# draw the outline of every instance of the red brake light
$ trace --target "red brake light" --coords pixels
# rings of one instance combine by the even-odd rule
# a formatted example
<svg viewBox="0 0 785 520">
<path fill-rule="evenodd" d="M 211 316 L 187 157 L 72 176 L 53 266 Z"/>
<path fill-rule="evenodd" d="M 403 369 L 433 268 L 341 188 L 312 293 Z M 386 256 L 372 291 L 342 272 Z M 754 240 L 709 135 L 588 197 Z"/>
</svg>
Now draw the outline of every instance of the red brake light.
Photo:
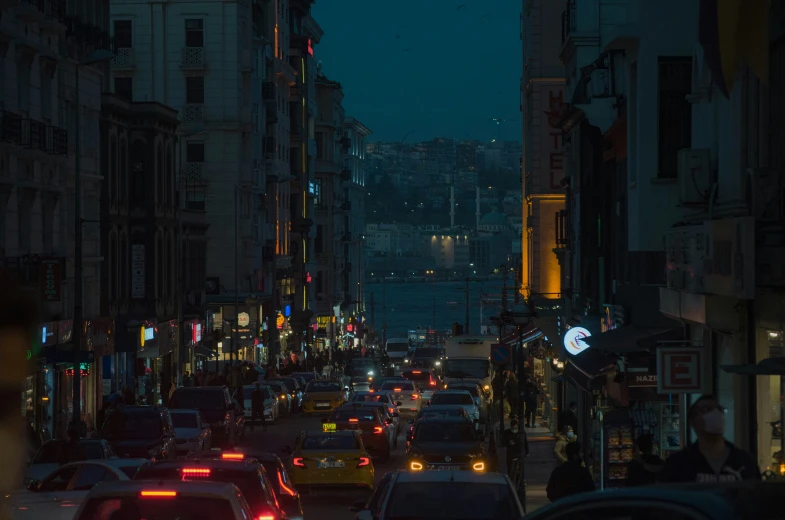
<svg viewBox="0 0 785 520">
<path fill-rule="evenodd" d="M 294 466 L 301 467 L 306 467 L 304 463 L 304 462 L 303 458 L 299 457 L 295 457 L 294 459 L 293 457 L 292 463 Z"/>
<path fill-rule="evenodd" d="M 177 496 L 177 493 L 174 491 L 159 491 L 140 491 L 140 498 L 172 498 Z"/>
<path fill-rule="evenodd" d="M 419 396 L 416 394 L 412 394 L 411 399 L 412 400 L 416 400 Z"/>
<path fill-rule="evenodd" d="M 360 457 L 360 461 L 357 466 L 358 468 L 363 467 L 369 466 L 371 462 L 369 457 Z"/>
<path fill-rule="evenodd" d="M 394 388 L 394 391 L 398 392 L 402 391 L 402 388 Z"/>
<path fill-rule="evenodd" d="M 291 488 L 286 485 L 283 481 L 283 476 L 281 471 L 279 469 L 278 474 L 278 480 L 280 489 L 284 492 L 290 496 L 296 496 L 297 493 Z"/>
<path fill-rule="evenodd" d="M 275 515 L 261 515 L 255 520 L 276 520 L 276 519 Z"/>
<path fill-rule="evenodd" d="M 412 371 L 412 374 L 420 374 L 423 372 L 419 371 Z"/>
<path fill-rule="evenodd" d="M 184 476 L 188 476 L 207 477 L 211 475 L 211 469 L 207 468 L 183 468 L 180 473 Z"/>
<path fill-rule="evenodd" d="M 237 460 L 244 460 L 244 454 L 238 453 L 224 453 L 221 455 L 222 459 Z"/>
<path fill-rule="evenodd" d="M 437 385 L 436 381 L 431 380 L 429 384 L 431 385 L 429 386 L 435 386 Z"/>
<path fill-rule="evenodd" d="M 394 408 L 389 408 L 389 413 L 392 414 L 394 413 Z"/>
<path fill-rule="evenodd" d="M 375 426 L 374 429 L 374 434 L 382 434 L 383 432 L 383 427 L 379 426 Z"/>
<path fill-rule="evenodd" d="M 349 422 L 354 423 L 360 422 L 359 421 L 359 420 L 355 418 L 351 418 L 350 417 Z"/>
</svg>

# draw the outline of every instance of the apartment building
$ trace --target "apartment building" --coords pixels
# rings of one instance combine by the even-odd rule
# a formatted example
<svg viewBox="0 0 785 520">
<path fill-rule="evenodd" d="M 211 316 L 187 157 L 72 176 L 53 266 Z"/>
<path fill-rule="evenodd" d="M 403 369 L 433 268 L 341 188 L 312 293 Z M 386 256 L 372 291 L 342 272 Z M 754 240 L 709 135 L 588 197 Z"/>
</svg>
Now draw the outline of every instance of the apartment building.
<svg viewBox="0 0 785 520">
<path fill-rule="evenodd" d="M 348 139 L 348 149 L 344 156 L 344 167 L 348 172 L 348 180 L 344 184 L 343 188 L 345 204 L 342 208 L 344 223 L 344 227 L 347 231 L 347 242 L 346 255 L 347 265 L 346 274 L 348 278 L 347 288 L 353 302 L 347 308 L 347 312 L 351 315 L 358 315 L 364 311 L 365 307 L 364 289 L 365 271 L 365 247 L 364 243 L 365 215 L 366 168 L 365 157 L 365 139 L 372 131 L 354 117 L 346 117 L 343 126 L 345 139 Z"/>
</svg>

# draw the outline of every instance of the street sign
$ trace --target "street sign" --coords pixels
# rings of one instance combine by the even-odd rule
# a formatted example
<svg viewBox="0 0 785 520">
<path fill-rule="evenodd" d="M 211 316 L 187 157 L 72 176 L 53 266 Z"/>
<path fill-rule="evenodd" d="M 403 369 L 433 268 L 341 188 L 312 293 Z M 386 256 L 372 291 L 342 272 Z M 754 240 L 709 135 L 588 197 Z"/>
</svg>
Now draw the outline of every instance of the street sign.
<svg viewBox="0 0 785 520">
<path fill-rule="evenodd" d="M 501 344 L 493 344 L 491 350 L 491 360 L 493 364 L 498 365 L 504 365 L 510 363 L 510 350 L 508 346 Z"/>
<path fill-rule="evenodd" d="M 684 347 L 659 347 L 657 351 L 657 393 L 661 394 L 696 393 L 708 393 L 710 377 L 707 377 L 710 369 L 706 352 L 702 348 Z"/>
</svg>

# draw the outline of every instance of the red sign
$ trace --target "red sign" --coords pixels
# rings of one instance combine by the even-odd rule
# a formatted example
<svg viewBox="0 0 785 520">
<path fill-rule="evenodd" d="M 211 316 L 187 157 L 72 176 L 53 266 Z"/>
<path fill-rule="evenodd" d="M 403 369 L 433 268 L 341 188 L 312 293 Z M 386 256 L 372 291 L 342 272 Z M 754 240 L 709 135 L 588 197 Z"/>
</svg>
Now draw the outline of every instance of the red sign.
<svg viewBox="0 0 785 520">
<path fill-rule="evenodd" d="M 664 394 L 675 393 L 704 393 L 704 364 L 706 355 L 702 348 L 680 347 L 666 347 L 657 349 L 657 372 L 659 376 L 657 383 L 658 393 Z"/>
<path fill-rule="evenodd" d="M 55 302 L 59 302 L 61 298 L 62 268 L 61 258 L 42 258 L 40 263 L 41 275 L 41 285 L 42 297 L 44 301 Z"/>
</svg>

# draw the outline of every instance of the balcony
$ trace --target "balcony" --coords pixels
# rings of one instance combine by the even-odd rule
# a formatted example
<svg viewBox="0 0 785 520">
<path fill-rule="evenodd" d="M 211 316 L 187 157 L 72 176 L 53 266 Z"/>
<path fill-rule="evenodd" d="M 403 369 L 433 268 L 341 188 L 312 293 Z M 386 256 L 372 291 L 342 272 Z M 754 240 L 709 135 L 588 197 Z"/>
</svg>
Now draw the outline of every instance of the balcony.
<svg viewBox="0 0 785 520">
<path fill-rule="evenodd" d="M 16 17 L 25 22 L 30 23 L 38 23 L 44 19 L 44 0 L 20 0 L 15 10 Z"/>
<path fill-rule="evenodd" d="M 191 211 L 205 211 L 206 191 L 206 183 L 204 179 L 205 162 L 185 162 L 180 173 L 180 182 L 185 192 L 184 209 Z"/>
<path fill-rule="evenodd" d="M 204 123 L 205 119 L 205 107 L 204 103 L 188 103 L 183 106 L 182 113 L 182 123 Z"/>
<path fill-rule="evenodd" d="M 110 65 L 112 70 L 133 70 L 135 67 L 133 56 L 133 49 L 129 47 L 120 47 L 116 48 L 115 57 L 111 60 Z"/>
<path fill-rule="evenodd" d="M 205 51 L 204 47 L 183 47 L 181 54 L 181 69 L 196 70 L 200 70 L 206 67 Z"/>
<path fill-rule="evenodd" d="M 556 236 L 555 239 L 556 245 L 555 252 L 558 253 L 562 252 L 567 249 L 568 239 L 567 210 L 561 210 L 556 212 L 555 213 L 555 232 Z"/>
<path fill-rule="evenodd" d="M 42 32 L 57 35 L 64 35 L 66 31 L 67 16 L 66 15 L 66 0 L 46 0 L 44 11 L 44 18 L 40 23 L 39 27 Z"/>
<path fill-rule="evenodd" d="M 30 119 L 22 119 L 20 124 L 21 136 L 20 144 L 24 147 L 31 150 L 46 152 L 47 150 L 46 135 L 46 126 L 44 123 Z"/>
<path fill-rule="evenodd" d="M 21 125 L 22 118 L 18 115 L 7 111 L 0 112 L 0 142 L 15 144 L 20 144 L 22 132 Z"/>
<path fill-rule="evenodd" d="M 66 130 L 52 126 L 46 126 L 46 152 L 55 155 L 67 155 L 68 149 L 68 135 Z"/>
</svg>

